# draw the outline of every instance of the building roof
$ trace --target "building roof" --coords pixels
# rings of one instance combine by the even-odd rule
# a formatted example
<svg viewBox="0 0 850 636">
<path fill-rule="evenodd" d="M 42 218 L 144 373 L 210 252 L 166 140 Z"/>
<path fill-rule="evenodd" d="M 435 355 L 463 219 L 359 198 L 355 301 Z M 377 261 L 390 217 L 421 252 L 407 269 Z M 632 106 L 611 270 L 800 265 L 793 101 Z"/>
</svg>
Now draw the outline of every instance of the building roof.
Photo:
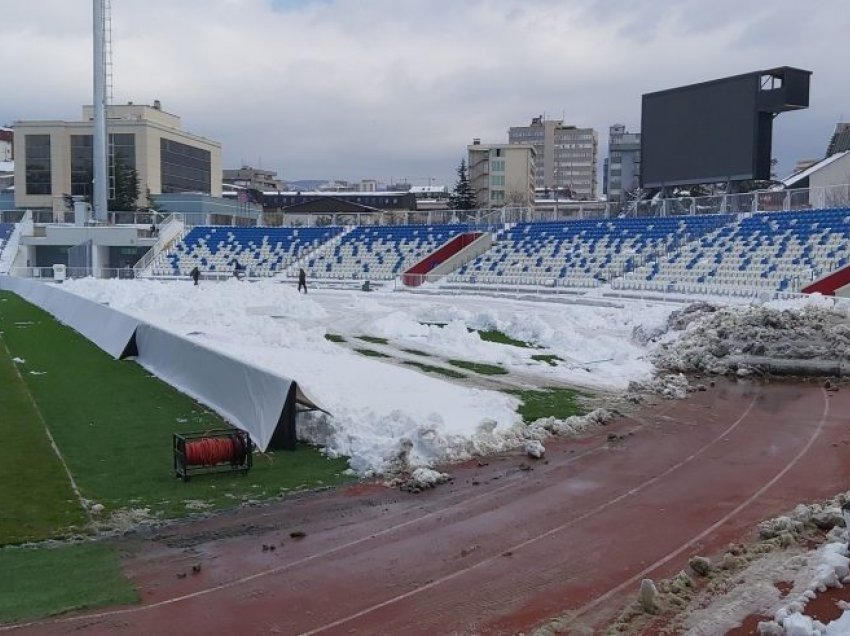
<svg viewBox="0 0 850 636">
<path fill-rule="evenodd" d="M 814 173 L 847 155 L 850 154 L 850 150 L 834 154 L 822 160 L 808 168 L 800 172 L 791 175 L 781 181 L 787 189 L 800 184 Z"/>
<path fill-rule="evenodd" d="M 836 153 L 850 150 L 850 126 L 845 128 L 840 126 L 833 135 L 828 146 L 827 155 L 831 156 Z"/>
<path fill-rule="evenodd" d="M 410 192 L 414 194 L 440 194 L 449 192 L 447 186 L 411 186 Z"/>
</svg>

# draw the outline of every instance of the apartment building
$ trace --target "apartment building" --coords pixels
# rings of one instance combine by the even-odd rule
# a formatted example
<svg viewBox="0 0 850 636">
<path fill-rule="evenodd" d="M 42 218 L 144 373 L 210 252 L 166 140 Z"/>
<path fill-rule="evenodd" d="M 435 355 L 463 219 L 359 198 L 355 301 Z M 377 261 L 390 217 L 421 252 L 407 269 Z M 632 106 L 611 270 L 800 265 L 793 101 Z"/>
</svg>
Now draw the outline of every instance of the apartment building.
<svg viewBox="0 0 850 636">
<path fill-rule="evenodd" d="M 640 184 L 640 133 L 629 133 L 624 124 L 614 124 L 609 129 L 609 154 L 605 167 L 606 173 L 605 178 L 606 188 L 605 193 L 609 202 L 619 203 L 624 200 L 624 194 L 634 191 Z"/>
<path fill-rule="evenodd" d="M 542 116 L 532 118 L 531 125 L 511 127 L 508 134 L 510 144 L 521 144 L 534 146 L 536 156 L 535 187 L 545 189 L 556 189 L 574 198 L 592 200 L 597 199 L 597 186 L 598 136 L 595 130 L 564 124 L 562 120 L 547 120 Z"/>
<path fill-rule="evenodd" d="M 518 207 L 529 207 L 534 206 L 536 173 L 536 148 L 530 144 L 482 144 L 477 138 L 468 148 L 468 178 L 479 208 Z"/>
</svg>

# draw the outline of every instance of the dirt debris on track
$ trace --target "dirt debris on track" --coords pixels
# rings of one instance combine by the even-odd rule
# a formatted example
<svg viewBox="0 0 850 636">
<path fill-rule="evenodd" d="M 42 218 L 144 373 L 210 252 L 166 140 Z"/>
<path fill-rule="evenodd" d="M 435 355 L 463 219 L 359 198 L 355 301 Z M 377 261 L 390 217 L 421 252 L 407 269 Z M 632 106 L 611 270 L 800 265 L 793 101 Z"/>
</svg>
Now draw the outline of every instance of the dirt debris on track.
<svg viewBox="0 0 850 636">
<path fill-rule="evenodd" d="M 83 627 L 90 632 L 155 634 L 240 632 L 301 634 L 394 633 L 516 634 L 541 628 L 568 633 L 595 633 L 612 624 L 636 594 L 642 579 L 672 579 L 694 554 L 718 555 L 731 543 L 752 540 L 758 523 L 792 509 L 798 502 L 822 499 L 846 489 L 850 470 L 847 418 L 850 391 L 827 392 L 818 384 L 719 382 L 712 389 L 692 393 L 687 399 L 642 406 L 583 438 L 548 440 L 544 459 L 534 460 L 519 451 L 451 467 L 452 481 L 415 495 L 365 483 L 130 535 L 121 540 L 125 571 L 140 591 L 142 605 L 79 616 L 67 616 L 19 627 L 15 632 L 39 634 L 70 633 Z M 203 567 L 189 577 L 177 577 L 197 564 Z"/>
</svg>

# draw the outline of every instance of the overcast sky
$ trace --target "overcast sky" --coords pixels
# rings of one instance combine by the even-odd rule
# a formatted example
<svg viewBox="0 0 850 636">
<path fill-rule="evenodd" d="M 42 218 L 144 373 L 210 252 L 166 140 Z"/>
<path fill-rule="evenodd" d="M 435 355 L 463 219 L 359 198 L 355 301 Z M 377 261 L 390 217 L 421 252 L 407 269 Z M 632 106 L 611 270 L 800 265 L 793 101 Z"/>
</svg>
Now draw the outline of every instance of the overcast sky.
<svg viewBox="0 0 850 636">
<path fill-rule="evenodd" d="M 638 130 L 642 93 L 775 66 L 796 66 L 813 71 L 810 110 L 779 115 L 774 128 L 774 155 L 786 173 L 798 158 L 822 157 L 836 121 L 850 119 L 850 7 L 847 0 L 543 0 L 113 0 L 114 102 L 150 103 L 160 98 L 164 109 L 181 117 L 185 129 L 222 142 L 225 168 L 245 163 L 275 170 L 285 179 L 324 178 L 390 180 L 453 185 L 456 167 L 474 136 L 485 142 L 506 142 L 509 125 L 525 125 L 538 114 L 598 130 L 601 156 L 607 155 L 607 126 L 618 121 Z M 79 119 L 81 103 L 91 103 L 91 0 L 30 0 L 5 3 L 0 13 L 0 125 L 23 119 Z"/>
</svg>

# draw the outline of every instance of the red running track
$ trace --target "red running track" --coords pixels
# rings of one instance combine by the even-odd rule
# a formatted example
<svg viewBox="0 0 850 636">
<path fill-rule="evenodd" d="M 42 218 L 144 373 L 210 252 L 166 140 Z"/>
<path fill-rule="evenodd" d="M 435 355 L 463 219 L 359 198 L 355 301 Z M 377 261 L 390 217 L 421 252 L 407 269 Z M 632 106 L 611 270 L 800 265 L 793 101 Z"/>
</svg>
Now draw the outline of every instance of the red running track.
<svg viewBox="0 0 850 636">
<path fill-rule="evenodd" d="M 527 459 L 515 453 L 451 468 L 455 483 L 416 496 L 367 485 L 312 495 L 171 528 L 121 542 L 120 548 L 129 554 L 124 567 L 143 597 L 142 605 L 14 627 L 16 633 L 60 634 L 70 632 L 148 634 L 511 634 L 528 631 L 556 615 L 568 616 L 570 633 L 596 633 L 610 622 L 635 593 L 642 577 L 663 578 L 681 570 L 690 555 L 719 553 L 729 542 L 751 539 L 756 523 L 807 502 L 847 490 L 850 476 L 850 391 L 828 392 L 814 384 L 724 383 L 684 400 L 647 407 L 583 440 L 549 440 L 546 461 L 533 462 L 533 471 L 519 468 Z M 306 532 L 306 538 L 293 541 L 288 533 L 296 528 Z M 177 578 L 200 562 L 202 572 Z M 609 432 L 621 433 L 622 439 L 607 441 Z"/>
</svg>

